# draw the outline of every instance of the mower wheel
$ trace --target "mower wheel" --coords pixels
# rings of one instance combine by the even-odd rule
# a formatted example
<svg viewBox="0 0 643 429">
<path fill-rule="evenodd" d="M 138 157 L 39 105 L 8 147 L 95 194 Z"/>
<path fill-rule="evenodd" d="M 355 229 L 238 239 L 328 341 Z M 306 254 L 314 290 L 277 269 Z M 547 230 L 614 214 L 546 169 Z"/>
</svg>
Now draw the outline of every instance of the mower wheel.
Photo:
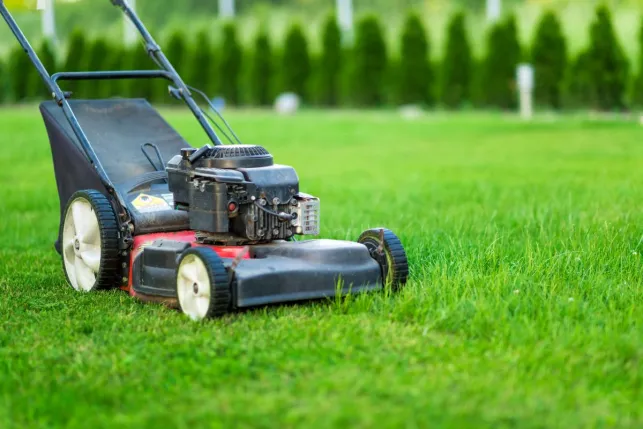
<svg viewBox="0 0 643 429">
<path fill-rule="evenodd" d="M 381 266 L 383 279 L 385 284 L 390 284 L 395 291 L 406 284 L 409 272 L 407 256 L 400 240 L 392 231 L 382 228 L 377 228 L 365 231 L 359 237 L 358 242 L 366 246 L 372 256 Z"/>
<path fill-rule="evenodd" d="M 222 260 L 213 249 L 205 247 L 193 247 L 183 252 L 179 260 L 176 282 L 178 301 L 181 310 L 193 320 L 198 321 L 221 316 L 230 310 L 232 297 L 229 277 Z"/>
<path fill-rule="evenodd" d="M 62 257 L 64 271 L 68 282 L 76 290 L 86 292 L 117 286 L 121 267 L 119 255 L 119 232 L 117 219 L 112 206 L 106 196 L 96 190 L 82 190 L 72 195 L 66 206 L 62 226 Z"/>
</svg>

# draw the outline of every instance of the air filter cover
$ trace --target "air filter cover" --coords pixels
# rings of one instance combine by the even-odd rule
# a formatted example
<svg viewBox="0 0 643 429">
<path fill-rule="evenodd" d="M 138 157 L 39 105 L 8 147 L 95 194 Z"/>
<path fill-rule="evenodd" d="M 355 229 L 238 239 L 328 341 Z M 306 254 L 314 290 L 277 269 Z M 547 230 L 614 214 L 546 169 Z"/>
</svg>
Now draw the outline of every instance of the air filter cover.
<svg viewBox="0 0 643 429">
<path fill-rule="evenodd" d="M 263 147 L 256 145 L 219 145 L 211 149 L 207 156 L 198 161 L 198 167 L 228 169 L 267 167 L 274 164 L 273 156 Z"/>
</svg>

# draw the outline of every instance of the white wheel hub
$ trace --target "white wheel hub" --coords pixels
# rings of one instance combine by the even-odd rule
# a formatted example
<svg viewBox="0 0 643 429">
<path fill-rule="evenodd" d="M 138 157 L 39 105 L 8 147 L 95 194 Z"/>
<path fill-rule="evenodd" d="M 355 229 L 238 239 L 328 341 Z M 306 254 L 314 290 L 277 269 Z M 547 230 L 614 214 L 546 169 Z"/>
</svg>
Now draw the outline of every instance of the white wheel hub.
<svg viewBox="0 0 643 429">
<path fill-rule="evenodd" d="M 90 291 L 94 288 L 100 267 L 101 257 L 101 243 L 98 219 L 89 201 L 82 197 L 74 200 L 70 205 L 66 213 L 63 226 L 62 245 L 64 265 L 69 281 L 74 289 L 81 291 Z"/>
<path fill-rule="evenodd" d="M 179 302 L 182 310 L 187 315 L 193 320 L 197 321 L 205 319 L 210 306 L 211 290 L 211 285 L 207 269 L 202 259 L 192 253 L 183 259 L 178 269 L 177 282 L 177 289 Z"/>
</svg>

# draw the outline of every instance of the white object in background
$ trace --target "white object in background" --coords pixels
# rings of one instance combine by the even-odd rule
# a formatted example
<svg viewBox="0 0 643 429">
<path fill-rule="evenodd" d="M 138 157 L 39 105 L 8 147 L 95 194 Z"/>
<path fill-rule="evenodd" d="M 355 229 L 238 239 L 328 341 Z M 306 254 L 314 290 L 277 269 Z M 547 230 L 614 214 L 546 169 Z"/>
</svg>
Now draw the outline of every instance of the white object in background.
<svg viewBox="0 0 643 429">
<path fill-rule="evenodd" d="M 225 18 L 231 18 L 235 16 L 235 0 L 219 0 L 219 13 L 220 17 Z"/>
<path fill-rule="evenodd" d="M 278 96 L 275 102 L 275 110 L 280 114 L 293 114 L 297 112 L 299 108 L 300 104 L 300 97 L 293 93 L 285 93 Z"/>
<path fill-rule="evenodd" d="M 520 112 L 521 116 L 525 119 L 530 119 L 533 114 L 533 105 L 534 75 L 534 69 L 532 65 L 528 64 L 519 64 L 517 68 L 517 83 L 519 92 Z"/>
<path fill-rule="evenodd" d="M 502 9 L 501 4 L 501 0 L 486 0 L 486 17 L 488 22 L 493 23 L 497 21 L 500 18 Z"/>
<path fill-rule="evenodd" d="M 56 38 L 56 28 L 54 6 L 54 0 L 38 0 L 37 5 L 37 9 L 41 11 L 42 17 L 41 16 L 42 32 L 45 38 L 55 42 Z"/>
<path fill-rule="evenodd" d="M 136 28 L 132 22 L 131 22 L 127 16 L 124 16 L 124 42 L 126 46 L 133 45 L 138 39 L 138 33 Z M 128 0 L 128 3 L 131 9 L 135 11 L 136 9 L 136 0 Z"/>
<path fill-rule="evenodd" d="M 399 111 L 402 117 L 407 120 L 413 120 L 421 118 L 423 114 L 423 110 L 420 106 L 412 104 L 400 106 Z"/>
<path fill-rule="evenodd" d="M 353 12 L 353 0 L 336 0 L 337 14 L 338 25 L 343 34 L 345 41 L 351 41 L 352 39 L 354 23 Z"/>
</svg>

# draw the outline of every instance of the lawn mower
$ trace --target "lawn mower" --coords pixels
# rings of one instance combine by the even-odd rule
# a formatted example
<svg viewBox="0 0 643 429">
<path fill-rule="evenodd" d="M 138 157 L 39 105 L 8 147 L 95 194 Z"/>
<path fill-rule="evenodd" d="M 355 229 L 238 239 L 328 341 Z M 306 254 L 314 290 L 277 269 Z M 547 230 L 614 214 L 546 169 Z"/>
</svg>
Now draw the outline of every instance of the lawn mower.
<svg viewBox="0 0 643 429">
<path fill-rule="evenodd" d="M 147 53 L 158 66 L 158 70 L 63 72 L 49 75 L 5 5 L 0 1 L 0 12 L 52 94 L 53 100 L 41 103 L 40 109 L 50 141 L 60 205 L 60 227 L 54 249 L 61 255 L 66 280 L 75 290 L 86 292 L 117 287 L 144 301 L 160 302 L 179 309 L 192 319 L 203 320 L 242 308 L 321 299 L 390 287 L 395 290 L 407 283 L 408 261 L 400 240 L 389 229 L 377 228 L 364 231 L 356 242 L 320 239 L 320 199 L 300 191 L 298 174 L 292 167 L 275 163 L 272 155 L 263 146 L 243 144 L 205 93 L 186 85 L 126 0 L 109 0 L 124 13 L 141 34 Z M 62 90 L 58 82 L 103 79 L 162 79 L 169 80 L 168 95 L 186 102 L 210 142 L 198 148 L 188 144 L 145 99 L 73 99 L 73 94 Z M 199 107 L 192 94 L 202 95 L 210 110 Z M 225 145 L 214 128 L 229 141 Z"/>
</svg>

